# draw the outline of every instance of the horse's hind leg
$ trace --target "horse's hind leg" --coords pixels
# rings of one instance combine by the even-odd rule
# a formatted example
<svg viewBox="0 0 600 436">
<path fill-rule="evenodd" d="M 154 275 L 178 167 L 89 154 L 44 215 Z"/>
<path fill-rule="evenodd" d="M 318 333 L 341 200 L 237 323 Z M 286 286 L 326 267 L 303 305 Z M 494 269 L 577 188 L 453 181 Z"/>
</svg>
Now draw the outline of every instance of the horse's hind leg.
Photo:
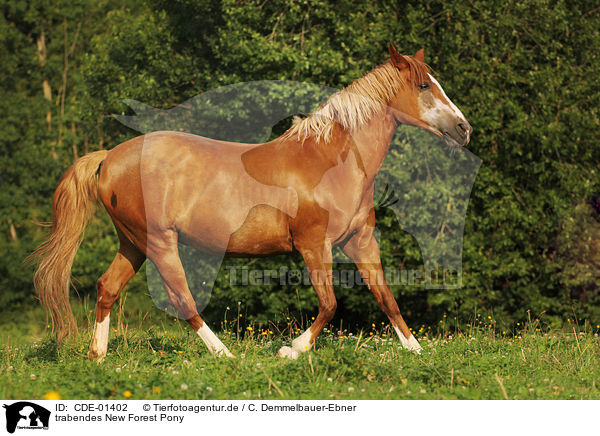
<svg viewBox="0 0 600 436">
<path fill-rule="evenodd" d="M 156 266 L 166 288 L 170 303 L 185 320 L 190 324 L 206 345 L 211 353 L 215 355 L 225 355 L 229 357 L 234 357 L 227 348 L 217 337 L 200 317 L 187 283 L 183 266 L 179 257 L 177 242 L 177 236 L 175 232 L 169 231 L 168 233 L 148 241 L 148 256 Z"/>
<path fill-rule="evenodd" d="M 145 259 L 145 255 L 130 242 L 127 239 L 120 231 L 117 231 L 120 239 L 120 248 L 108 269 L 97 282 L 97 303 L 95 325 L 94 331 L 88 354 L 88 358 L 101 360 L 106 355 L 109 333 L 110 313 L 114 303 L 117 299 L 125 285 L 134 275 L 139 270 Z"/>
</svg>

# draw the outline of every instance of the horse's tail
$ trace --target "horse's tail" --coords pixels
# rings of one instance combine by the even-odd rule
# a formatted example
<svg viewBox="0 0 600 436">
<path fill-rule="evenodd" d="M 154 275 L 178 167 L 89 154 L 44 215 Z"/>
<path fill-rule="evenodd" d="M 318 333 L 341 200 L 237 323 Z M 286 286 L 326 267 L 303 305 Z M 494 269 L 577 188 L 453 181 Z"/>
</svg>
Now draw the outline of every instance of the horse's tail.
<svg viewBox="0 0 600 436">
<path fill-rule="evenodd" d="M 77 327 L 69 301 L 69 292 L 72 264 L 83 237 L 86 226 L 94 211 L 98 196 L 98 179 L 97 172 L 102 161 L 106 158 L 108 151 L 100 150 L 89 154 L 79 159 L 67 170 L 56 189 L 53 199 L 53 218 L 50 236 L 31 256 L 37 259 L 37 268 L 34 274 L 34 285 L 42 304 L 51 316 L 55 338 L 59 344 L 67 337 L 77 337 Z"/>
</svg>

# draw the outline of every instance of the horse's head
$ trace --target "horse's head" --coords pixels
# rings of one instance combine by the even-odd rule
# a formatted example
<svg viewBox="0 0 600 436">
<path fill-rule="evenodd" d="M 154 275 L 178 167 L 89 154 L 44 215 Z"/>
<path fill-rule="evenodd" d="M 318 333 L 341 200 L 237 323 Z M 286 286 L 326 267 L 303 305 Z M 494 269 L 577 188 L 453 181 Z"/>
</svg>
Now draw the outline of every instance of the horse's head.
<svg viewBox="0 0 600 436">
<path fill-rule="evenodd" d="M 389 105 L 399 112 L 398 119 L 402 122 L 422 127 L 442 137 L 448 145 L 463 146 L 468 144 L 473 129 L 462 113 L 447 96 L 441 86 L 432 75 L 424 62 L 424 49 L 419 50 L 414 56 L 405 56 L 397 52 L 393 45 L 390 45 L 391 64 L 398 70 L 404 84 Z"/>
</svg>

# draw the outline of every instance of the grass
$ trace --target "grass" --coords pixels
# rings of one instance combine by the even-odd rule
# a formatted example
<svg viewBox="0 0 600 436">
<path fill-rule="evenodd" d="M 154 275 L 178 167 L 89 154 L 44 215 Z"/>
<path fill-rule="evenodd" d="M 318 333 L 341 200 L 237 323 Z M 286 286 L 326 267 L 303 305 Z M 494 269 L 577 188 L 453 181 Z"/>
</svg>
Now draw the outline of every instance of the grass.
<svg viewBox="0 0 600 436">
<path fill-rule="evenodd" d="M 241 324 L 230 327 L 224 322 L 219 335 L 235 355 L 236 359 L 214 358 L 186 324 L 165 315 L 157 322 L 155 313 L 152 321 L 142 312 L 125 322 L 122 310 L 115 310 L 108 356 L 100 365 L 85 358 L 92 329 L 83 329 L 80 337 L 57 350 L 49 336 L 31 328 L 17 327 L 5 317 L 0 317 L 0 323 L 5 322 L 0 345 L 0 399 L 40 399 L 52 391 L 67 399 L 326 399 L 600 399 L 600 344 L 597 331 L 570 325 L 570 329 L 543 331 L 534 321 L 512 332 L 495 332 L 492 322 L 471 324 L 451 333 L 441 328 L 436 335 L 423 326 L 417 334 L 425 350 L 419 355 L 402 350 L 388 326 L 373 326 L 369 331 L 355 334 L 328 330 L 321 335 L 314 350 L 291 362 L 274 356 L 281 345 L 288 345 L 297 328 L 292 322 L 284 333 L 245 327 L 243 339 L 236 340 Z M 82 326 L 91 319 L 91 311 L 85 303 L 77 312 Z M 25 314 L 27 320 L 35 315 Z"/>
</svg>

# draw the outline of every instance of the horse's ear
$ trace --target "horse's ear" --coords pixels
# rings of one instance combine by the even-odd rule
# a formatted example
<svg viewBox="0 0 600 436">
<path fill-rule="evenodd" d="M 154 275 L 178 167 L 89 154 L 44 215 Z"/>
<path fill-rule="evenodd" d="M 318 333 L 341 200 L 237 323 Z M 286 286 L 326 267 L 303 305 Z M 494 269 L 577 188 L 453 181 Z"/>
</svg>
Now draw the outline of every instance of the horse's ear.
<svg viewBox="0 0 600 436">
<path fill-rule="evenodd" d="M 397 51 L 394 46 L 390 42 L 389 49 L 390 57 L 393 65 L 399 69 L 403 69 L 408 67 L 409 66 L 408 62 L 404 57 L 404 56 Z"/>
<path fill-rule="evenodd" d="M 425 61 L 424 54 L 424 48 L 421 48 L 421 49 L 417 51 L 414 57 L 416 60 L 422 63 L 426 62 Z"/>
</svg>

